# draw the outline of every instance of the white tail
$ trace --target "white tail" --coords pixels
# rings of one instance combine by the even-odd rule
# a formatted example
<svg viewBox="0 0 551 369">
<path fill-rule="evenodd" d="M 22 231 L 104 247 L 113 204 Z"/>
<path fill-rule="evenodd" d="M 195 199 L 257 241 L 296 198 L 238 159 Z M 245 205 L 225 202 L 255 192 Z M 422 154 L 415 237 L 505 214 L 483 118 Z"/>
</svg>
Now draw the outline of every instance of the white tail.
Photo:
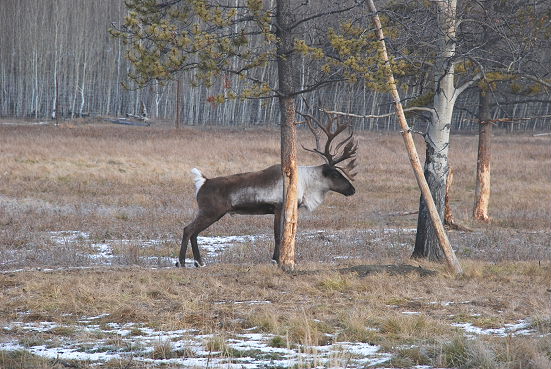
<svg viewBox="0 0 551 369">
<path fill-rule="evenodd" d="M 196 189 L 196 196 L 197 194 L 204 183 L 205 183 L 206 179 L 203 175 L 199 169 L 195 168 L 194 167 L 191 171 L 194 176 L 194 182 Z"/>
</svg>

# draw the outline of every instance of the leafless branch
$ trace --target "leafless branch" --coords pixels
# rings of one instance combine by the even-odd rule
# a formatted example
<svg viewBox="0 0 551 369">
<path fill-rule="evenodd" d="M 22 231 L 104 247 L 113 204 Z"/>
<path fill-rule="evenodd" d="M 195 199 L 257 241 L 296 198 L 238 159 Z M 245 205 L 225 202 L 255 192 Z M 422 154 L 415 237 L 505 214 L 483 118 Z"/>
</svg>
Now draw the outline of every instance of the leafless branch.
<svg viewBox="0 0 551 369">
<path fill-rule="evenodd" d="M 551 114 L 539 116 L 523 117 L 500 118 L 498 118 L 489 120 L 481 121 L 478 119 L 465 119 L 462 121 L 478 121 L 482 124 L 493 123 L 491 124 L 500 123 L 517 123 L 518 120 L 519 122 L 518 123 L 523 123 L 530 120 L 537 119 L 551 118 Z"/>
<path fill-rule="evenodd" d="M 357 118 L 365 118 L 369 119 L 376 118 L 382 118 L 392 116 L 396 114 L 395 112 L 385 114 L 377 115 L 360 115 L 351 113 L 347 113 L 338 111 L 333 111 L 322 109 L 319 110 L 326 113 Z M 404 112 L 415 111 L 425 111 L 434 114 L 435 112 L 434 108 L 424 107 L 411 107 L 403 109 Z"/>
</svg>

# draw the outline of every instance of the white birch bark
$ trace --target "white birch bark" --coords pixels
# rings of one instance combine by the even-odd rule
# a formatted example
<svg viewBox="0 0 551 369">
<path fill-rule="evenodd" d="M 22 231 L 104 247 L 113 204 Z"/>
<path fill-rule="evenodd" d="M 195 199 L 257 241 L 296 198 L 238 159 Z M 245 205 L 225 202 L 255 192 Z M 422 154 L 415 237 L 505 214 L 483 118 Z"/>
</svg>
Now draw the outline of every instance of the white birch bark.
<svg viewBox="0 0 551 369">
<path fill-rule="evenodd" d="M 455 87 L 454 65 L 452 61 L 456 50 L 456 0 L 448 0 L 434 3 L 437 10 L 437 21 L 441 36 L 437 41 L 437 47 L 439 51 L 435 63 L 434 81 L 435 93 L 433 100 L 434 113 L 425 136 L 426 148 L 426 155 L 424 167 L 424 173 L 441 219 L 444 217 L 446 183 L 449 169 L 448 162 L 448 155 L 451 121 L 454 107 L 458 92 Z M 434 228 L 430 219 L 424 198 L 421 196 L 415 247 L 412 257 L 425 258 L 432 260 L 440 260 L 442 256 Z"/>
</svg>

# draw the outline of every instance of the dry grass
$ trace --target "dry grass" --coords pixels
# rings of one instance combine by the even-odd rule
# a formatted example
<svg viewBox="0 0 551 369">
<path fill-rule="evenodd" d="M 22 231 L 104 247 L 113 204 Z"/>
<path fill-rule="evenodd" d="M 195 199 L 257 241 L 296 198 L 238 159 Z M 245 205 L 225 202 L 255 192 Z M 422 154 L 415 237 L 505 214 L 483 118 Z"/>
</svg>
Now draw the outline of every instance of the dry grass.
<svg viewBox="0 0 551 369">
<path fill-rule="evenodd" d="M 287 274 L 270 265 L 272 220 L 270 216 L 226 217 L 206 231 L 205 235 L 263 234 L 268 236 L 217 255 L 206 269 L 153 269 L 141 266 L 144 257 L 176 255 L 182 227 L 192 219 L 195 208 L 193 186 L 189 170 L 197 166 L 209 177 L 263 168 L 278 161 L 278 132 L 273 129 L 162 129 L 89 125 L 53 127 L 0 126 L 0 270 L 8 271 L 20 267 L 64 267 L 59 270 L 0 273 L 0 325 L 15 321 L 49 321 L 72 324 L 82 317 L 106 314 L 100 324 L 134 322 L 161 329 L 196 329 L 220 338 L 205 343 L 206 347 L 224 346 L 224 338 L 250 328 L 275 335 L 274 348 L 300 344 L 325 345 L 335 340 L 377 343 L 395 355 L 392 362 L 396 368 L 421 364 L 470 367 L 545 368 L 551 350 L 542 337 L 525 337 L 464 339 L 462 331 L 449 326 L 453 323 L 469 323 L 482 328 L 492 328 L 529 318 L 540 334 L 549 335 L 549 253 L 551 217 L 551 179 L 547 170 L 551 162 L 550 137 L 495 136 L 490 224 L 473 223 L 469 218 L 473 202 L 476 159 L 475 136 L 453 136 L 450 156 L 455 175 L 452 202 L 455 219 L 478 230 L 472 233 L 451 232 L 450 237 L 464 265 L 465 276 L 451 277 L 440 265 L 422 264 L 439 272 L 426 278 L 414 273 L 399 275 L 377 273 L 363 277 L 344 268 L 362 264 L 397 264 L 409 262 L 417 216 L 395 216 L 399 212 L 417 210 L 419 193 L 398 134 L 360 133 L 360 174 L 356 183 L 357 194 L 349 199 L 332 193 L 315 213 L 301 213 L 298 249 L 299 273 Z M 100 243 L 107 239 L 132 240 L 114 245 L 115 266 L 86 269 L 66 269 L 90 265 L 88 243 L 55 244 L 49 231 L 77 230 L 89 233 L 91 241 Z M 1 368 L 55 368 L 73 364 L 38 359 L 28 353 L 0 353 Z M 63 328 L 37 336 L 25 331 L 16 332 L 22 341 L 32 342 L 82 334 Z M 150 357 L 167 358 L 178 356 L 166 342 L 159 342 Z M 317 164 L 317 158 L 301 152 L 301 164 Z M 108 362 L 105 367 L 138 367 L 125 362 Z M 145 249 L 138 240 L 163 240 Z M 235 304 L 234 301 L 269 301 L 264 304 Z M 15 332 L 0 331 L 0 338 L 7 339 Z M 301 141 L 308 142 L 309 137 L 301 132 Z"/>
<path fill-rule="evenodd" d="M 216 337 L 204 343 L 207 350 L 229 352 L 223 337 L 251 328 L 278 336 L 289 345 L 324 345 L 334 341 L 359 341 L 381 345 L 386 352 L 396 352 L 396 360 L 404 355 L 410 357 L 413 353 L 404 349 L 405 345 L 432 350 L 428 356 L 432 362 L 453 367 L 457 365 L 449 352 L 461 349 L 461 355 L 475 355 L 469 351 L 478 349 L 472 343 L 460 348 L 452 346 L 462 330 L 449 327 L 453 322 L 468 322 L 481 328 L 498 327 L 524 319 L 531 318 L 545 336 L 550 333 L 548 323 L 539 319 L 548 319 L 549 295 L 543 292 L 548 285 L 550 263 L 539 265 L 527 262 L 502 263 L 497 266 L 480 262 L 465 262 L 466 276 L 451 278 L 440 265 L 430 265 L 439 272 L 436 276 L 424 277 L 412 274 L 390 276 L 384 273 L 362 277 L 350 272 L 341 272 L 333 266 L 314 264 L 304 265 L 301 274 L 288 274 L 267 265 L 241 267 L 233 265 L 219 264 L 203 269 L 185 269 L 148 270 L 143 268 L 52 272 L 25 272 L 0 275 L 2 295 L 0 301 L 1 324 L 22 319 L 26 321 L 52 321 L 66 324 L 75 323 L 80 317 L 108 313 L 99 323 L 143 322 L 147 326 L 159 329 L 195 329 L 203 333 L 215 333 Z M 538 356 L 542 360 L 551 351 L 537 337 L 527 338 L 482 338 L 480 345 L 487 345 L 488 350 L 499 351 L 513 340 L 538 344 L 527 351 L 514 354 Z M 159 342 L 152 355 L 158 358 L 176 356 L 165 342 Z M 79 332 L 59 329 L 43 333 L 43 341 L 62 334 L 69 338 Z M 268 300 L 269 304 L 237 304 L 233 301 Z M 20 330 L 18 337 L 22 339 L 30 334 Z M 413 311 L 416 315 L 404 314 Z"/>
</svg>

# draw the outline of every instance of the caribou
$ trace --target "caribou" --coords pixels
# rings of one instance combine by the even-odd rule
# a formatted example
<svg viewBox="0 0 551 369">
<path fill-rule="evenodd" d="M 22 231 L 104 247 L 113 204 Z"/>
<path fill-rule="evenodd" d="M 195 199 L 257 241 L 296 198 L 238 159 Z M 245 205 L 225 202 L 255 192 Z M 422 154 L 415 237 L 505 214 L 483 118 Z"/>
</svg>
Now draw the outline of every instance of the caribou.
<svg viewBox="0 0 551 369">
<path fill-rule="evenodd" d="M 283 200 L 283 177 L 280 165 L 274 165 L 263 170 L 212 178 L 206 178 L 198 168 L 192 168 L 198 210 L 195 219 L 184 228 L 177 266 L 184 267 L 188 243 L 191 242 L 195 267 L 201 267 L 205 265 L 202 261 L 197 241 L 198 234 L 227 214 L 263 215 L 274 214 L 274 236 L 275 244 L 272 260 L 277 263 L 279 262 L 281 219 Z M 354 138 L 354 133 L 350 124 L 341 121 L 338 117 L 327 114 L 328 119 L 325 124 L 311 115 L 304 115 L 305 121 L 316 138 L 316 148 L 312 149 L 303 148 L 322 157 L 326 163 L 316 166 L 298 166 L 298 207 L 313 211 L 322 203 L 327 192 L 332 191 L 349 197 L 356 192 L 352 182 L 356 174 L 352 172 L 356 165 L 357 142 Z M 338 135 L 346 131 L 350 132 L 344 139 L 334 145 L 333 142 Z M 324 147 L 319 143 L 322 132 L 327 137 Z M 346 166 L 337 165 L 351 158 Z"/>
</svg>

